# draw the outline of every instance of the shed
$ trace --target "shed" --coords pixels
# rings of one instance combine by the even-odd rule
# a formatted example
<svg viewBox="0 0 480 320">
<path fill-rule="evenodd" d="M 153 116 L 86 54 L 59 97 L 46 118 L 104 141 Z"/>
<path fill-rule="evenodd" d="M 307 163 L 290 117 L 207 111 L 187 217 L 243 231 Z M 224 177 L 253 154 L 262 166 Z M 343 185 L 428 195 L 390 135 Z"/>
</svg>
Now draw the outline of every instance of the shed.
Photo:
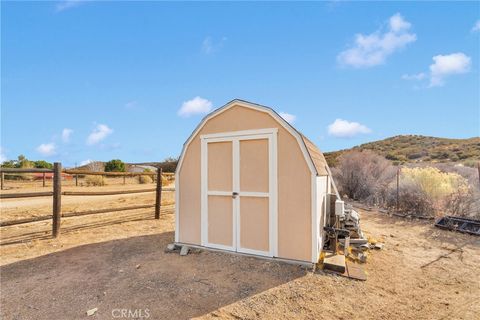
<svg viewBox="0 0 480 320">
<path fill-rule="evenodd" d="M 312 263 L 317 263 L 322 248 L 327 207 L 326 195 L 330 192 L 333 183 L 328 166 L 322 153 L 317 147 L 271 108 L 236 99 L 207 115 L 196 128 L 184 145 L 176 171 L 176 217 L 175 242 L 180 245 L 198 246 L 235 252 Z"/>
</svg>

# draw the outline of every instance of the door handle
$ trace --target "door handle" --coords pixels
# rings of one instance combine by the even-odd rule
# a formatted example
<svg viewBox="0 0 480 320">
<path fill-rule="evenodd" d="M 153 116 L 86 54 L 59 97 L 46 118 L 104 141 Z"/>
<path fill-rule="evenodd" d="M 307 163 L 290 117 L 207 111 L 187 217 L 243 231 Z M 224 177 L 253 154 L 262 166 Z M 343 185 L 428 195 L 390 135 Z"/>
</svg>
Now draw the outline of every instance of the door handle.
<svg viewBox="0 0 480 320">
<path fill-rule="evenodd" d="M 237 192 L 233 192 L 232 194 L 232 198 L 234 199 L 240 194 Z"/>
</svg>

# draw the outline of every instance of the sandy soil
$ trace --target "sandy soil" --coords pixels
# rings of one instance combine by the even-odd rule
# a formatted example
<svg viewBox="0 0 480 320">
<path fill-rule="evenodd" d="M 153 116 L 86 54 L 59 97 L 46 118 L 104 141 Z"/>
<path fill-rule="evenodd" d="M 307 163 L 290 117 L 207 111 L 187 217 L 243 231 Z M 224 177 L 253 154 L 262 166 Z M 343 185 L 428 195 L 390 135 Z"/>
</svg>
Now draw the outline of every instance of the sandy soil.
<svg viewBox="0 0 480 320">
<path fill-rule="evenodd" d="M 374 212 L 362 212 L 363 228 L 368 235 L 384 241 L 384 250 L 370 252 L 365 268 L 369 277 L 365 283 L 319 272 L 314 273 L 296 265 L 230 254 L 206 251 L 196 251 L 184 257 L 163 251 L 167 244 L 173 241 L 174 218 L 171 200 L 166 200 L 160 220 L 154 220 L 152 209 L 70 218 L 62 220 L 62 235 L 57 239 L 50 239 L 50 222 L 41 222 L 1 229 L 1 319 L 115 319 L 119 309 L 127 309 L 138 316 L 148 314 L 150 319 L 224 318 L 235 319 L 453 319 L 478 319 L 480 291 L 480 238 L 437 229 L 428 222 L 407 220 Z M 131 205 L 153 200 L 147 196 L 126 197 L 123 204 Z M 99 308 L 95 315 L 88 317 L 86 311 L 93 308 Z M 112 205 L 119 200 L 111 200 Z"/>
</svg>

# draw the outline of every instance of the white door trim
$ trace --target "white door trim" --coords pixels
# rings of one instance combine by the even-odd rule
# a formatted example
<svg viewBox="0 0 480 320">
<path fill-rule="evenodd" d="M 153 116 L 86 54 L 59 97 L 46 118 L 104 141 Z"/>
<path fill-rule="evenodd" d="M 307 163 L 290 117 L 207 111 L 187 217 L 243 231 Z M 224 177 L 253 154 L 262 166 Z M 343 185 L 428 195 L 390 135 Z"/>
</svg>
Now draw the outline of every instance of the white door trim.
<svg viewBox="0 0 480 320">
<path fill-rule="evenodd" d="M 201 136 L 201 242 L 202 246 L 232 251 L 272 257 L 278 256 L 278 222 L 277 169 L 277 128 L 271 129 L 264 129 L 210 134 Z M 230 191 L 224 191 L 208 190 L 208 143 L 219 142 L 232 141 L 232 161 L 233 179 L 232 192 L 238 192 L 237 199 L 233 200 L 233 233 L 232 246 L 227 246 L 209 243 L 208 238 L 208 195 L 231 196 Z M 240 201 L 242 197 L 269 197 L 269 251 L 262 251 L 245 248 L 240 247 Z M 252 192 L 240 190 L 240 141 L 245 140 L 253 140 L 256 139 L 267 139 L 269 151 L 269 192 Z"/>
</svg>

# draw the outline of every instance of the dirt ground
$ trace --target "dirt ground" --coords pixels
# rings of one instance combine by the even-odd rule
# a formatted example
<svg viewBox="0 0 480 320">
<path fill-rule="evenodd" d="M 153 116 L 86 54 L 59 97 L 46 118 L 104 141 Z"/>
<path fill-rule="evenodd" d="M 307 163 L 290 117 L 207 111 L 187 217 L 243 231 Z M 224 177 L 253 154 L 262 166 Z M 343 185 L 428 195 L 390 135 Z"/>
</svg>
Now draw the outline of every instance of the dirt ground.
<svg viewBox="0 0 480 320">
<path fill-rule="evenodd" d="M 165 246 L 173 241 L 174 219 L 173 195 L 165 195 L 160 221 L 153 219 L 153 209 L 149 209 L 69 218 L 62 219 L 62 235 L 56 239 L 50 238 L 51 226 L 50 221 L 1 228 L 0 262 L 1 290 L 1 319 L 186 319 L 190 318 L 271 319 L 477 319 L 480 312 L 480 238 L 437 229 L 430 222 L 409 220 L 379 213 L 362 211 L 362 227 L 367 234 L 384 242 L 384 250 L 370 252 L 365 268 L 369 280 L 362 282 L 319 272 L 314 273 L 300 266 L 274 261 L 209 251 L 195 251 L 184 257 L 176 253 L 164 253 Z M 152 193 L 115 196 L 102 196 L 90 201 L 65 204 L 76 210 L 153 203 L 154 197 Z M 2 220 L 6 220 L 4 210 L 9 218 L 31 214 L 37 211 L 48 213 L 48 203 L 36 204 L 19 209 L 21 204 L 5 207 L 2 200 Z M 98 307 L 95 315 L 87 316 L 86 311 Z M 108 185 L 105 189 L 117 188 Z"/>
</svg>

